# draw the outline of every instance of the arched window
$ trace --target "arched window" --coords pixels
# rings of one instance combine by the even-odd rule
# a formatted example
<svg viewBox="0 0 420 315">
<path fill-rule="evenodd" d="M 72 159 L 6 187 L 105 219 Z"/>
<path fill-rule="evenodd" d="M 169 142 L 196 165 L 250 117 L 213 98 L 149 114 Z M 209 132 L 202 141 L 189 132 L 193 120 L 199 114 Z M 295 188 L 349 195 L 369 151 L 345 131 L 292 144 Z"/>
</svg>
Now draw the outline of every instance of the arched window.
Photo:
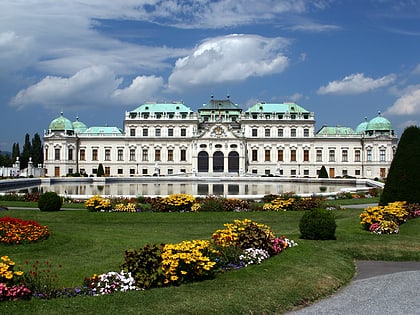
<svg viewBox="0 0 420 315">
<path fill-rule="evenodd" d="M 198 172 L 208 172 L 209 170 L 209 156 L 207 152 L 203 151 L 200 151 L 198 155 Z"/>
</svg>

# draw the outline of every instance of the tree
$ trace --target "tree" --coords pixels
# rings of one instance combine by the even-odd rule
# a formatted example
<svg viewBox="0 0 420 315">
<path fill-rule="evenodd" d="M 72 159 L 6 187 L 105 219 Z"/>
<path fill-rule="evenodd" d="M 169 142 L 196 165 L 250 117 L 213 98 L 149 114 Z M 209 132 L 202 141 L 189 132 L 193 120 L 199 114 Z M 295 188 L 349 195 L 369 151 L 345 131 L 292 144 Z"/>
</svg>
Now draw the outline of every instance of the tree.
<svg viewBox="0 0 420 315">
<path fill-rule="evenodd" d="M 32 159 L 34 167 L 37 167 L 38 165 L 43 163 L 43 151 L 42 142 L 40 137 L 38 133 L 36 133 L 32 139 L 31 154 Z"/>
<path fill-rule="evenodd" d="M 386 205 L 391 202 L 398 201 L 406 201 L 409 203 L 420 203 L 420 169 L 418 162 L 420 159 L 420 128 L 416 126 L 412 126 L 405 129 L 399 142 L 395 155 L 391 164 L 387 179 L 379 204 L 382 205 Z"/>
<path fill-rule="evenodd" d="M 329 178 L 327 171 L 324 165 L 323 165 L 320 170 L 318 177 L 319 178 Z"/>
<path fill-rule="evenodd" d="M 13 143 L 12 150 L 12 163 L 14 163 L 15 162 L 17 157 L 20 157 L 20 152 L 19 143 Z"/>
<path fill-rule="evenodd" d="M 102 163 L 100 163 L 98 167 L 97 173 L 97 177 L 103 177 L 105 175 L 104 170 Z"/>
<path fill-rule="evenodd" d="M 29 158 L 31 157 L 32 147 L 29 134 L 27 133 L 25 136 L 25 140 L 24 145 L 22 150 L 21 159 L 21 163 L 20 165 L 21 169 L 24 169 L 28 167 Z"/>
</svg>

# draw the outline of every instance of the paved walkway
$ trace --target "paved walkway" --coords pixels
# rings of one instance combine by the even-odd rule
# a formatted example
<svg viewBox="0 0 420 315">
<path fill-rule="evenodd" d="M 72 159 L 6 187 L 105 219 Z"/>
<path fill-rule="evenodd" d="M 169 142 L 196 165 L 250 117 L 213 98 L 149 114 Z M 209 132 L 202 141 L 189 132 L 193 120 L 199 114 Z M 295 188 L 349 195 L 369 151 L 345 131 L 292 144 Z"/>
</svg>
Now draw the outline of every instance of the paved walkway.
<svg viewBox="0 0 420 315">
<path fill-rule="evenodd" d="M 383 315 L 387 314 L 400 315 L 416 315 L 420 314 L 420 262 L 394 262 L 372 261 L 356 261 L 356 274 L 352 282 L 332 296 L 314 304 L 296 311 L 286 313 L 290 315 L 310 315 L 314 314 L 331 315 Z"/>
</svg>

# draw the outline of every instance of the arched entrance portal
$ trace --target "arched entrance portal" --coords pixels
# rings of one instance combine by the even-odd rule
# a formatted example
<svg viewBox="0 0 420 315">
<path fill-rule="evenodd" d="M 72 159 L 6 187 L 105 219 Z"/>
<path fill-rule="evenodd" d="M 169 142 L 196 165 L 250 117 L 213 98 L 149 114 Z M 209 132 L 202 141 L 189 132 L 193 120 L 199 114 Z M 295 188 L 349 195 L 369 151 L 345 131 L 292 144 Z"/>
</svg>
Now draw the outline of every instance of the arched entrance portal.
<svg viewBox="0 0 420 315">
<path fill-rule="evenodd" d="M 200 151 L 198 155 L 198 172 L 208 172 L 209 170 L 209 156 L 207 152 L 203 151 Z"/>
<path fill-rule="evenodd" d="M 233 151 L 229 153 L 228 158 L 228 172 L 239 172 L 239 155 L 237 152 Z"/>
<path fill-rule="evenodd" d="M 224 172 L 224 156 L 222 152 L 218 151 L 214 153 L 213 158 L 213 172 Z"/>
</svg>

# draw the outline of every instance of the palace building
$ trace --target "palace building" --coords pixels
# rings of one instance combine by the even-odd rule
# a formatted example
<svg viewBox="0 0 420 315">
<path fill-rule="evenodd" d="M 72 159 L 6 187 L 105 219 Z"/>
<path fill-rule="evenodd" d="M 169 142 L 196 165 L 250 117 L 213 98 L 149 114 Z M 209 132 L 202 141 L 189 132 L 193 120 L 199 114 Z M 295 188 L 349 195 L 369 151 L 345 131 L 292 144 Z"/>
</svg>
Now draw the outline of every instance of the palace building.
<svg viewBox="0 0 420 315">
<path fill-rule="evenodd" d="M 211 97 L 210 101 L 194 111 L 181 102 L 167 103 L 145 103 L 130 111 L 125 113 L 123 128 L 104 126 L 88 126 L 77 119 L 73 123 L 62 114 L 51 122 L 44 134 L 44 164 L 48 176 L 65 176 L 70 174 L 95 175 L 101 163 L 106 176 L 118 177 L 183 175 L 188 176 L 258 176 L 317 177 L 321 167 L 325 166 L 330 177 L 386 178 L 398 141 L 391 123 L 379 113 L 377 117 L 361 122 L 355 129 L 339 126 L 334 127 L 324 126 L 315 132 L 315 114 L 295 103 L 269 103 L 259 102 L 245 111 L 228 98 L 219 100 Z"/>
</svg>

